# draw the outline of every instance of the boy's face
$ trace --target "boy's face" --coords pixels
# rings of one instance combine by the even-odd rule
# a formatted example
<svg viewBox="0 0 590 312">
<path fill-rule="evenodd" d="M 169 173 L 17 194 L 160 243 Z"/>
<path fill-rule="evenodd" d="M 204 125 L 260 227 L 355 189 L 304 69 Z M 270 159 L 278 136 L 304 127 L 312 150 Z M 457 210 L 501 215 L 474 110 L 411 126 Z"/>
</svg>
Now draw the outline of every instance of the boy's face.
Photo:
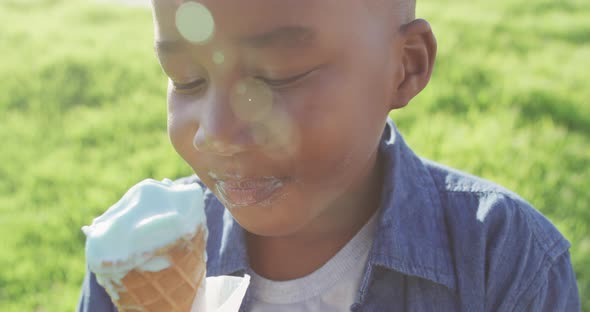
<svg viewBox="0 0 590 312">
<path fill-rule="evenodd" d="M 393 80 L 399 63 L 396 59 L 399 54 L 383 26 L 366 7 L 365 1 L 349 0 L 203 0 L 197 3 L 178 0 L 153 0 L 155 28 L 156 50 L 160 63 L 170 79 L 168 91 L 168 129 L 173 146 L 230 211 L 236 220 L 251 233 L 269 236 L 289 235 L 303 229 L 319 228 L 328 222 L 337 222 L 339 209 L 367 194 L 363 187 L 375 169 L 377 147 L 395 88 Z M 208 27 L 215 29 L 206 42 L 190 43 L 187 39 L 195 38 Z"/>
</svg>

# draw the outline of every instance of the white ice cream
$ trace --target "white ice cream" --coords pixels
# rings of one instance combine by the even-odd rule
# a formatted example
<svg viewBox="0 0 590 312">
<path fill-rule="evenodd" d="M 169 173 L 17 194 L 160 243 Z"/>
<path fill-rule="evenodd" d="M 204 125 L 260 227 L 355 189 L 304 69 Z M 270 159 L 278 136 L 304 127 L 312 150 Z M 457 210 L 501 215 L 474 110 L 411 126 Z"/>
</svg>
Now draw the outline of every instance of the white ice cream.
<svg viewBox="0 0 590 312">
<path fill-rule="evenodd" d="M 102 215 L 94 219 L 91 225 L 82 227 L 82 231 L 86 234 L 86 259 L 90 270 L 96 274 L 99 283 L 103 285 L 112 296 L 117 296 L 117 285 L 120 285 L 121 279 L 131 270 L 137 268 L 148 271 L 159 271 L 167 268 L 171 263 L 164 257 L 154 257 L 153 251 L 171 244 L 183 237 L 189 239 L 193 237 L 199 225 L 206 226 L 206 217 L 204 211 L 204 200 L 202 188 L 197 184 L 184 185 L 176 184 L 167 179 L 161 182 L 147 178 L 134 186 L 115 204 Z M 109 262 L 113 264 L 109 266 L 103 265 Z"/>
</svg>

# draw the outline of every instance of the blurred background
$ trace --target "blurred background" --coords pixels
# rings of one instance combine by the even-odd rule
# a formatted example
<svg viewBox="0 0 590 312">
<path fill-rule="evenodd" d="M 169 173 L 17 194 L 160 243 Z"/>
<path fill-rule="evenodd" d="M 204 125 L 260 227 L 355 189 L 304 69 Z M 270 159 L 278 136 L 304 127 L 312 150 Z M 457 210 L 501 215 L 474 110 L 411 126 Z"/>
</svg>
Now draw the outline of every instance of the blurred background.
<svg viewBox="0 0 590 312">
<path fill-rule="evenodd" d="M 80 229 L 121 197 L 130 186 L 147 176 L 159 179 L 189 175 L 191 171 L 174 152 L 166 135 L 165 94 L 166 79 L 153 54 L 151 14 L 147 9 L 109 1 L 53 0 L 0 0 L 0 311 L 70 311 L 75 310 L 84 273 L 84 237 Z M 572 244 L 571 252 L 585 311 L 590 311 L 590 72 L 590 0 L 498 0 L 418 1 L 418 15 L 430 21 L 438 39 L 439 53 L 432 83 L 408 107 L 391 114 L 410 145 L 423 156 L 497 182 L 519 193 L 552 220 Z"/>
</svg>

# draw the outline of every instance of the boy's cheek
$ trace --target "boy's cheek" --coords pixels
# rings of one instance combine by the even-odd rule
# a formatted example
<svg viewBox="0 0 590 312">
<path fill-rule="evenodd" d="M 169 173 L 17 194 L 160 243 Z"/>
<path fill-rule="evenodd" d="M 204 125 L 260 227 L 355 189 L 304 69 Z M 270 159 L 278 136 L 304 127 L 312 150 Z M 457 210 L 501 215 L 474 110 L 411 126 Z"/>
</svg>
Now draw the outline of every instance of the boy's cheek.
<svg viewBox="0 0 590 312">
<path fill-rule="evenodd" d="M 197 125 L 188 122 L 186 117 L 183 117 L 183 114 L 175 113 L 169 113 L 168 118 L 168 135 L 171 143 L 176 151 L 189 165 L 193 165 L 197 156 L 197 152 L 192 143 L 195 132 L 196 134 Z"/>
<path fill-rule="evenodd" d="M 189 118 L 193 121 L 196 121 L 199 113 L 200 113 L 199 109 L 202 105 L 202 101 L 197 100 L 194 95 L 186 94 L 180 94 L 172 90 L 173 87 L 169 83 L 168 90 L 167 98 L 167 102 L 168 120 L 172 117 L 177 118 Z"/>
</svg>

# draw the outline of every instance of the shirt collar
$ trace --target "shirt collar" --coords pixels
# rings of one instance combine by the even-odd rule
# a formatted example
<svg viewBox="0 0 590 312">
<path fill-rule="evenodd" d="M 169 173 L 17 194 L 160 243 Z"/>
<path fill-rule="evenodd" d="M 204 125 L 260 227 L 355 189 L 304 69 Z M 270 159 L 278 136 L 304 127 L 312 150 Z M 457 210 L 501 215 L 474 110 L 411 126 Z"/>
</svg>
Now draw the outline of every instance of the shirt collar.
<svg viewBox="0 0 590 312">
<path fill-rule="evenodd" d="M 380 219 L 369 256 L 369 264 L 430 280 L 455 290 L 455 278 L 446 231 L 438 192 L 429 172 L 420 159 L 406 144 L 391 119 L 388 118 L 379 148 L 383 156 L 385 173 L 380 206 Z M 221 241 L 219 262 L 209 264 L 210 275 L 243 275 L 248 269 L 248 259 L 246 249 L 244 230 L 217 200 L 213 198 L 213 209 L 223 209 L 224 226 Z"/>
<path fill-rule="evenodd" d="M 451 258 L 449 242 L 445 233 L 447 233 L 438 190 L 428 170 L 422 161 L 407 145 L 391 119 L 388 118 L 381 142 L 380 148 L 384 161 L 384 177 L 380 208 L 381 212 L 380 220 L 369 258 L 369 263 L 406 274 L 423 278 L 455 290 L 455 276 Z"/>
</svg>

